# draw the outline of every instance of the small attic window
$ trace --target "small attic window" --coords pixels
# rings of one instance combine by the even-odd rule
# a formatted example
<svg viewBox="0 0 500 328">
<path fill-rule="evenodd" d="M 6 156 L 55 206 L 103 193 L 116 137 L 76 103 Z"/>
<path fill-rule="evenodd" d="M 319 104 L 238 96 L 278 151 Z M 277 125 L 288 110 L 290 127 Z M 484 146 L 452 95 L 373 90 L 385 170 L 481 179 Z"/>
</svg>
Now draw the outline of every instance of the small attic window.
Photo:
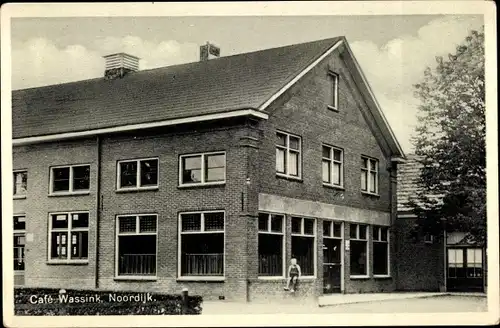
<svg viewBox="0 0 500 328">
<path fill-rule="evenodd" d="M 339 110 L 338 101 L 338 94 L 339 76 L 338 74 L 332 71 L 328 71 L 328 76 L 330 84 L 328 98 L 328 108 L 332 110 L 337 111 Z"/>
</svg>

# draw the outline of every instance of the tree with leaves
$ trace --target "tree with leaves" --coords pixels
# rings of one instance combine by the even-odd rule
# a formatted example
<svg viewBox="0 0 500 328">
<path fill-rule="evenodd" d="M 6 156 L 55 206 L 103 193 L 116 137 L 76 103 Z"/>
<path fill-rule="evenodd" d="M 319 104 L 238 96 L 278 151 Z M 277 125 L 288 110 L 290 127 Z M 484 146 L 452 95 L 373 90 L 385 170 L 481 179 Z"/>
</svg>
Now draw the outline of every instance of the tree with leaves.
<svg viewBox="0 0 500 328">
<path fill-rule="evenodd" d="M 484 53 L 484 28 L 479 31 L 472 31 L 448 58 L 436 57 L 437 65 L 434 69 L 426 68 L 422 82 L 415 85 L 415 94 L 421 101 L 416 132 L 413 141 L 417 160 L 421 166 L 419 191 L 416 198 L 411 204 L 418 219 L 418 224 L 423 231 L 436 235 L 443 230 L 469 232 L 479 240 L 484 241 L 486 237 L 486 185 L 485 114 Z"/>
</svg>

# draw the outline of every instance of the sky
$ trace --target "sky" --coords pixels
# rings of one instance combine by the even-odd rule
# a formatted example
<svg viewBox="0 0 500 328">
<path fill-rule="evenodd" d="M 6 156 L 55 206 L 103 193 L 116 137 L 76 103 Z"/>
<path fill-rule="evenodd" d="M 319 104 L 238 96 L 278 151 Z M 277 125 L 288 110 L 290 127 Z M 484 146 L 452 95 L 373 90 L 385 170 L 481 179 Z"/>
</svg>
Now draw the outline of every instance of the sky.
<svg viewBox="0 0 500 328">
<path fill-rule="evenodd" d="M 13 18 L 11 27 L 12 45 L 12 89 L 19 89 L 80 80 L 103 76 L 104 62 L 102 56 L 116 52 L 126 52 L 141 58 L 140 69 L 147 69 L 195 61 L 199 60 L 199 46 L 209 41 L 220 47 L 222 56 L 340 36 L 346 37 L 389 123 L 405 153 L 412 153 L 411 137 L 415 126 L 419 100 L 415 98 L 413 85 L 421 80 L 426 67 L 435 67 L 435 56 L 442 56 L 454 51 L 471 30 L 478 29 L 483 25 L 482 15 L 414 15 L 398 16 L 359 16 L 279 16 L 157 17 Z"/>
</svg>

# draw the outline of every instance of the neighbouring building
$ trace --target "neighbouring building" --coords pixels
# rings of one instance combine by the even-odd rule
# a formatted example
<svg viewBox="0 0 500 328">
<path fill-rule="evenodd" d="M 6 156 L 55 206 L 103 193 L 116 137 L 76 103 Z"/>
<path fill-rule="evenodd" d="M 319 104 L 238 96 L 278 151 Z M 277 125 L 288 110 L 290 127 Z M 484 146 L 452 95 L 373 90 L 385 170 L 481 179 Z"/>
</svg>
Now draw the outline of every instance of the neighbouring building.
<svg viewBox="0 0 500 328">
<path fill-rule="evenodd" d="M 184 287 L 206 298 L 241 300 L 283 298 L 286 270 L 292 257 L 297 259 L 303 274 L 296 297 L 315 297 L 330 293 L 390 292 L 398 287 L 393 229 L 397 216 L 397 164 L 404 160 L 404 155 L 344 37 L 329 39 L 212 59 L 208 55 L 219 56 L 219 48 L 204 48 L 199 62 L 141 71 L 136 57 L 125 54 L 107 55 L 104 77 L 82 81 L 13 91 L 14 236 L 16 283 L 28 286 L 93 288 L 120 290 L 178 292 Z"/>
<path fill-rule="evenodd" d="M 486 288 L 486 251 L 484 243 L 478 241 L 470 233 L 459 231 L 444 232 L 437 236 L 426 234 L 418 228 L 417 219 L 409 203 L 412 199 L 416 201 L 415 197 L 421 189 L 418 183 L 420 172 L 422 166 L 418 161 L 418 157 L 414 155 L 408 155 L 405 163 L 398 166 L 398 217 L 395 226 L 397 232 L 396 251 L 398 276 L 399 278 L 396 286 L 398 290 L 455 291 L 483 292 Z"/>
</svg>

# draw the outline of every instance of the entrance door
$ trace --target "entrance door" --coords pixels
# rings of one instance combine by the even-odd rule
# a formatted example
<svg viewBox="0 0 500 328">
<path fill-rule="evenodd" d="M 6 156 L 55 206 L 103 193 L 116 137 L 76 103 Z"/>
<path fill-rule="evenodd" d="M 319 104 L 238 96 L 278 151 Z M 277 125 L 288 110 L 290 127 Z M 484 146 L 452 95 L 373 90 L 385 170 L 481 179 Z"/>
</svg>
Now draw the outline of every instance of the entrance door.
<svg viewBox="0 0 500 328">
<path fill-rule="evenodd" d="M 466 247 L 464 248 L 448 248 L 447 255 L 447 289 L 450 291 L 457 291 L 466 292 L 470 291 L 483 292 L 483 253 L 481 248 L 472 248 Z"/>
<path fill-rule="evenodd" d="M 341 293 L 341 276 L 342 272 L 341 253 L 341 239 L 325 238 L 323 240 L 323 285 L 324 294 L 337 293 Z"/>
</svg>

